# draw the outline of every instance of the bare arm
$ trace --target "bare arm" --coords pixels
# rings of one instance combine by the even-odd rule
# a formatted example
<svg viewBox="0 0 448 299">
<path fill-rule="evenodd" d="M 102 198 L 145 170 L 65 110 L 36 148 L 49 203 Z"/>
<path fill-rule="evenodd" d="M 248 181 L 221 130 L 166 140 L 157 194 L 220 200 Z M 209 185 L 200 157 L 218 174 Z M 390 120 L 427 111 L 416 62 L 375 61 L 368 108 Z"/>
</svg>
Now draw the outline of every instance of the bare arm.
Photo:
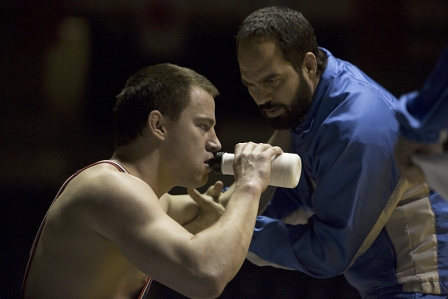
<svg viewBox="0 0 448 299">
<path fill-rule="evenodd" d="M 164 194 L 159 200 L 162 207 L 170 217 L 174 219 L 178 223 L 182 226 L 190 222 L 198 216 L 200 208 L 198 204 L 187 194 L 183 195 L 178 195 Z"/>
<path fill-rule="evenodd" d="M 264 191 L 269 180 L 271 165 L 271 157 L 281 153 L 281 148 L 249 143 L 237 145 L 235 152 L 235 190 L 221 218 L 212 227 L 194 235 L 187 231 L 164 212 L 151 188 L 139 179 L 127 175 L 124 182 L 122 173 L 120 179 L 110 179 L 111 186 L 105 186 L 107 196 L 100 208 L 93 208 L 95 216 L 91 220 L 93 226 L 98 233 L 113 242 L 126 258 L 143 272 L 165 285 L 189 297 L 216 297 L 221 293 L 224 287 L 235 275 L 244 261 L 253 232 L 260 194 Z M 107 192 L 113 186 L 114 192 Z"/>
<path fill-rule="evenodd" d="M 188 189 L 188 193 L 191 198 L 197 203 L 200 209 L 197 217 L 193 219 L 184 226 L 185 229 L 194 234 L 198 233 L 212 226 L 224 213 L 225 209 L 220 203 L 216 201 L 210 196 L 204 196 L 200 194 L 197 190 L 192 189 Z M 210 188 L 220 190 L 216 192 L 221 192 L 223 186 L 222 182 L 218 182 Z"/>
<path fill-rule="evenodd" d="M 195 234 L 213 225 L 222 215 L 225 209 L 214 197 L 206 195 L 199 196 L 198 191 L 191 189 L 187 189 L 188 194 L 182 195 L 176 195 L 166 194 L 161 197 L 159 201 L 167 214 L 191 233 Z M 221 181 L 217 181 L 215 185 L 211 186 L 207 192 L 213 194 L 218 193 L 220 194 L 223 188 L 223 184 Z"/>
</svg>

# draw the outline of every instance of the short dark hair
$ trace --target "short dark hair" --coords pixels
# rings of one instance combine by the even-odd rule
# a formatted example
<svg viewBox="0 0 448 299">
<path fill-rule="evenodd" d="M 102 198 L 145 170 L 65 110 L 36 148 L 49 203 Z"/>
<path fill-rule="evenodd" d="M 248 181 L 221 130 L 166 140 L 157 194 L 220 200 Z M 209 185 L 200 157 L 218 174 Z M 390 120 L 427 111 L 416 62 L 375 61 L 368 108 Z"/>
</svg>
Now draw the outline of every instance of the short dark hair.
<svg viewBox="0 0 448 299">
<path fill-rule="evenodd" d="M 326 55 L 319 50 L 314 30 L 309 22 L 300 12 L 286 7 L 273 6 L 260 9 L 249 15 L 242 23 L 236 37 L 237 49 L 240 41 L 243 39 L 249 39 L 261 37 L 268 38 L 274 38 L 277 42 L 282 51 L 284 59 L 290 63 L 296 69 L 301 65 L 307 52 L 312 52 L 316 57 L 318 63 L 317 72 L 319 74 L 326 68 Z"/>
<path fill-rule="evenodd" d="M 148 116 L 151 111 L 155 110 L 159 111 L 173 121 L 177 121 L 180 117 L 181 113 L 189 103 L 192 89 L 196 87 L 204 90 L 214 98 L 219 95 L 217 88 L 205 77 L 190 69 L 167 63 L 163 63 L 145 67 L 129 78 L 120 94 L 116 96 L 116 101 L 114 109 L 115 125 L 115 146 L 125 145 L 131 143 L 138 135 L 146 125 Z"/>
</svg>

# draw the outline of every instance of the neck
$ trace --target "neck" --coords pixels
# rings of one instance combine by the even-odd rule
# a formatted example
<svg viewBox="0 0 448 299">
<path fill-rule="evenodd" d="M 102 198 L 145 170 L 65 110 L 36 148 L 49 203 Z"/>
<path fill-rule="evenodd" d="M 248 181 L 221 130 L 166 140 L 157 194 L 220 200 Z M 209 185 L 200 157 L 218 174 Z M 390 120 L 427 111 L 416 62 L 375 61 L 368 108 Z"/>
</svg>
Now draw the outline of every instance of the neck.
<svg viewBox="0 0 448 299">
<path fill-rule="evenodd" d="M 116 149 L 111 159 L 117 162 L 128 170 L 130 174 L 142 180 L 147 183 L 157 196 L 159 198 L 173 188 L 165 179 L 164 181 L 163 169 L 160 156 L 158 150 L 147 150 L 145 154 L 141 151 L 135 148 L 135 144 L 131 145 L 121 146 Z"/>
</svg>

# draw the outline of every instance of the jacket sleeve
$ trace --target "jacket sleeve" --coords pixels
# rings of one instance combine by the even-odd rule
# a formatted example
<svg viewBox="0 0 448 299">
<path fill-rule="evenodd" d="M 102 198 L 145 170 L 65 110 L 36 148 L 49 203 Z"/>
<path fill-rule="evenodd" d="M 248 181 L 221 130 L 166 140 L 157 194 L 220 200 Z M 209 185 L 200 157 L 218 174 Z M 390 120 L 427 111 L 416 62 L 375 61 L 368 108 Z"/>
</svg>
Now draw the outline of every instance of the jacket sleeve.
<svg viewBox="0 0 448 299">
<path fill-rule="evenodd" d="M 353 93 L 336 109 L 331 114 L 309 137 L 311 141 L 305 153 L 301 153 L 304 169 L 301 184 L 306 177 L 315 183 L 315 188 L 308 199 L 299 194 L 297 200 L 311 205 L 314 213 L 305 225 L 287 225 L 280 220 L 264 216 L 258 216 L 250 251 L 266 261 L 288 268 L 301 271 L 311 276 L 320 278 L 331 277 L 342 273 L 349 267 L 369 236 L 380 233 L 382 226 L 375 225 L 382 222 L 381 215 L 399 180 L 399 174 L 394 162 L 393 149 L 398 132 L 398 125 L 395 118 L 393 107 L 382 100 L 380 95 L 374 91 L 365 91 L 363 86 L 363 93 Z M 294 191 L 278 187 L 274 200 L 280 201 Z"/>
<path fill-rule="evenodd" d="M 419 142 L 423 142 L 434 143 L 439 141 L 440 131 L 448 129 L 448 45 L 440 56 L 433 71 L 432 71 L 421 90 L 402 95 L 400 98 L 396 117 L 400 124 L 400 133 L 405 138 Z"/>
</svg>

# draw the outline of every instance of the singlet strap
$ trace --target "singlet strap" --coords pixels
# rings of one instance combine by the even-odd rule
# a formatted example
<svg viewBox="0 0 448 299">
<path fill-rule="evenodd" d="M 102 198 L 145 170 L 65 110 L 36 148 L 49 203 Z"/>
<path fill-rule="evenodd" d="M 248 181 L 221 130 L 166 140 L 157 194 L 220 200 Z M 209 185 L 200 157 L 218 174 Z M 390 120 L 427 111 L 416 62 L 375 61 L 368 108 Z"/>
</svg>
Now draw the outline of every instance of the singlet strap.
<svg viewBox="0 0 448 299">
<path fill-rule="evenodd" d="M 125 168 L 116 162 L 111 160 L 102 160 L 91 164 L 77 171 L 66 180 L 59 190 L 52 203 L 53 204 L 54 202 L 60 195 L 65 189 L 69 182 L 80 173 L 86 169 L 99 164 L 106 163 L 110 164 L 114 166 L 120 171 L 125 173 L 129 173 Z"/>
<path fill-rule="evenodd" d="M 102 160 L 91 164 L 77 171 L 68 178 L 63 184 L 56 195 L 51 204 L 50 207 L 53 205 L 56 200 L 65 189 L 69 182 L 74 178 L 80 173 L 86 169 L 99 164 L 106 163 L 110 164 L 116 167 L 120 172 L 129 173 L 125 168 L 116 162 L 111 160 Z M 21 298 L 23 298 L 26 282 L 30 267 L 33 258 L 35 253 L 38 242 L 42 233 L 45 222 L 48 214 L 48 209 L 40 225 L 31 247 L 30 254 L 26 268 L 24 278 L 22 285 L 21 294 Z"/>
<path fill-rule="evenodd" d="M 148 277 L 148 279 L 143 288 L 138 297 L 138 299 L 142 299 L 146 298 L 149 292 L 150 287 L 153 280 L 152 278 Z"/>
</svg>

